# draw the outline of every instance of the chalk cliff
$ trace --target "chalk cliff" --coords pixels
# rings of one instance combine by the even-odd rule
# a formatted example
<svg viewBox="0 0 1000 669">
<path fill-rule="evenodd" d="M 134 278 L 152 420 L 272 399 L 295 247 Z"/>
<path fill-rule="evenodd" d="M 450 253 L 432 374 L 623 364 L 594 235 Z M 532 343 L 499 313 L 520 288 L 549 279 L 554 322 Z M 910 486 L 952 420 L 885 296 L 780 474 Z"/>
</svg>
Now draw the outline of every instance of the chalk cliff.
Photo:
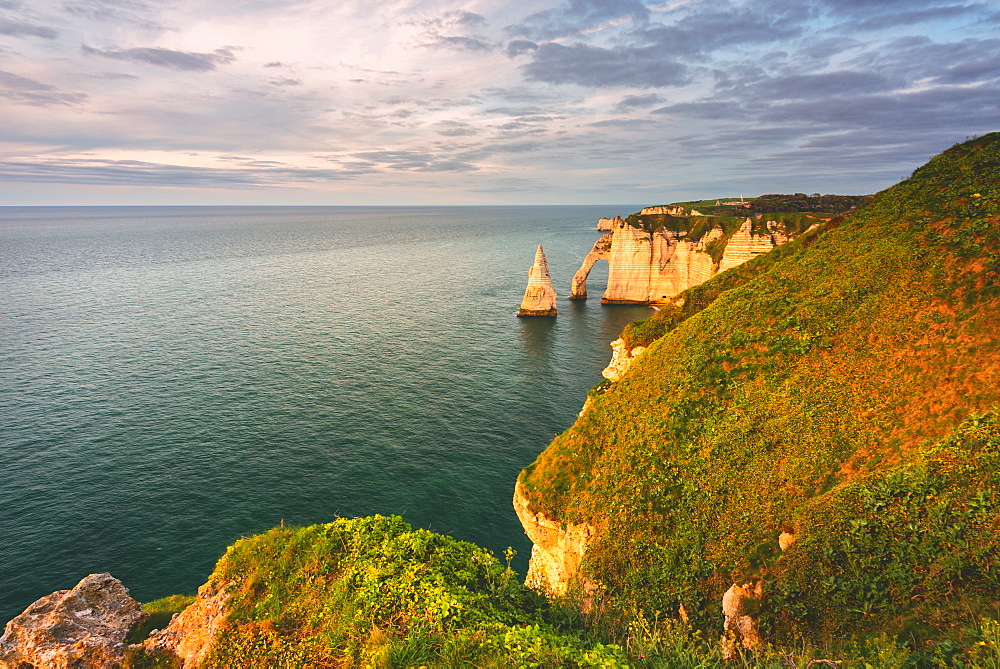
<svg viewBox="0 0 1000 669">
<path fill-rule="evenodd" d="M 763 635 L 829 634 L 838 639 L 870 629 L 895 635 L 914 622 L 961 608 L 966 621 L 984 615 L 983 593 L 995 593 L 1000 511 L 1000 386 L 1000 132 L 952 148 L 863 206 L 785 244 L 787 237 L 814 224 L 807 216 L 724 221 L 723 233 L 708 251 L 724 272 L 664 305 L 653 317 L 628 327 L 616 349 L 616 375 L 625 362 L 625 343 L 643 351 L 620 380 L 594 389 L 585 411 L 519 476 L 515 504 L 527 534 L 540 548 L 533 550 L 531 570 L 545 575 L 550 592 L 587 579 L 598 584 L 610 610 L 683 611 L 697 629 L 718 629 L 722 603 L 729 651 L 757 648 Z M 700 244 L 710 230 L 663 216 L 655 226 L 615 228 L 606 256 L 613 282 L 619 253 L 631 260 L 637 289 L 630 297 L 643 297 L 641 259 L 650 275 L 677 259 L 678 246 Z"/>
<path fill-rule="evenodd" d="M 517 316 L 555 316 L 557 312 L 556 303 L 556 294 L 551 282 L 547 261 L 542 247 L 540 244 L 536 251 L 534 263 L 529 270 L 528 283 Z"/>
<path fill-rule="evenodd" d="M 568 299 L 587 299 L 587 279 L 591 270 L 598 260 L 607 260 L 611 246 L 612 239 L 613 235 L 607 234 L 601 236 L 595 243 L 593 247 L 584 260 L 581 266 L 572 279 L 571 292 Z M 615 219 L 619 221 L 622 219 Z"/>
<path fill-rule="evenodd" d="M 772 221 L 765 222 L 766 228 L 755 235 L 752 231 L 752 218 L 747 218 L 743 225 L 738 230 L 728 241 L 717 269 L 720 272 L 739 265 L 784 243 L 790 239 L 779 223 Z"/>
<path fill-rule="evenodd" d="M 613 228 L 616 221 L 621 219 L 617 216 L 613 218 L 603 218 L 599 219 L 596 229 L 599 231 L 611 231 Z"/>
<path fill-rule="evenodd" d="M 521 486 L 516 483 L 513 503 L 515 511 L 533 545 L 525 585 L 557 597 L 565 595 L 579 572 L 580 563 L 586 552 L 589 539 L 594 533 L 594 528 L 587 523 L 565 525 L 529 508 Z M 586 581 L 577 583 L 586 591 L 592 589 L 592 583 Z"/>
<path fill-rule="evenodd" d="M 754 224 L 754 219 L 748 218 L 734 231 L 735 224 L 720 217 L 677 218 L 674 213 L 683 213 L 683 208 L 674 206 L 658 206 L 645 209 L 635 216 L 656 217 L 658 226 L 644 226 L 642 219 L 635 221 L 615 218 L 610 234 L 599 238 L 572 279 L 570 299 L 586 299 L 588 274 L 599 259 L 608 262 L 608 283 L 601 301 L 608 303 L 628 303 L 657 304 L 664 303 L 688 288 L 703 282 L 719 272 L 738 265 L 791 239 L 783 224 L 771 221 Z"/>
</svg>

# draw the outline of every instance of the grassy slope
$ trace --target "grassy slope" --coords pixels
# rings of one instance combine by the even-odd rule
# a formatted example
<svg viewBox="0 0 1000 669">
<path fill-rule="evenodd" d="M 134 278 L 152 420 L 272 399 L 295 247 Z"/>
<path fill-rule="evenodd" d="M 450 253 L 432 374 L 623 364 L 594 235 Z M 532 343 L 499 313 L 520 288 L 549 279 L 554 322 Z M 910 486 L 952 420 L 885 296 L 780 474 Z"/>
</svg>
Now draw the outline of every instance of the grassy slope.
<svg viewBox="0 0 1000 669">
<path fill-rule="evenodd" d="M 210 578 L 231 593 L 228 615 L 204 667 L 364 666 L 377 667 L 418 666 L 624 666 L 624 654 L 616 647 L 581 641 L 541 596 L 519 584 L 515 573 L 482 548 L 425 530 L 414 530 L 398 517 L 374 516 L 300 528 L 276 528 L 264 534 L 240 540 L 226 551 Z M 131 648 L 127 667 L 172 666 L 171 658 L 150 656 Z M 169 611 L 174 603 L 164 599 L 146 610 Z"/>
<path fill-rule="evenodd" d="M 763 619 L 774 635 L 823 630 L 832 634 L 890 622 L 905 626 L 908 614 L 960 605 L 979 610 L 981 592 L 1000 585 L 997 455 L 1000 431 L 995 417 L 961 423 L 1000 404 L 1000 134 L 995 133 L 952 148 L 824 232 L 717 277 L 686 295 L 688 301 L 625 333 L 633 344 L 656 339 L 626 377 L 600 394 L 593 407 L 521 475 L 535 508 L 566 521 L 588 520 L 599 528 L 583 569 L 606 585 L 616 605 L 667 611 L 682 603 L 699 623 L 715 625 L 720 596 L 734 580 L 761 575 L 767 585 Z M 794 530 L 798 541 L 782 555 L 776 541 L 781 529 Z"/>
</svg>

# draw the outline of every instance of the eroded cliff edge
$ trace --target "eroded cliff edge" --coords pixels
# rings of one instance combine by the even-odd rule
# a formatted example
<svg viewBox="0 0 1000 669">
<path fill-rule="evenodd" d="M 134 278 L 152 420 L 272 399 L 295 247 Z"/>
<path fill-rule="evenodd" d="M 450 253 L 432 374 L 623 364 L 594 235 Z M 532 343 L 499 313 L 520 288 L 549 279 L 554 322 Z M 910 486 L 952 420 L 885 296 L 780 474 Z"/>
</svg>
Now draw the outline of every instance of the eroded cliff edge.
<svg viewBox="0 0 1000 669">
<path fill-rule="evenodd" d="M 703 282 L 718 273 L 739 265 L 782 244 L 819 220 L 804 215 L 775 221 L 766 216 L 738 218 L 722 216 L 704 216 L 696 211 L 692 213 L 679 206 L 649 207 L 627 218 L 602 219 L 599 229 L 611 231 L 597 240 L 572 279 L 570 299 L 587 299 L 587 278 L 599 259 L 608 262 L 608 282 L 602 297 L 602 302 L 656 304 L 665 303 L 688 288 Z"/>
<path fill-rule="evenodd" d="M 600 589 L 615 610 L 684 611 L 696 625 L 712 627 L 724 596 L 736 587 L 763 593 L 758 606 L 772 636 L 805 630 L 845 633 L 930 619 L 959 605 L 981 614 L 998 575 L 1000 509 L 1000 302 L 1000 133 L 954 147 L 848 216 L 824 224 L 666 301 L 654 317 L 625 329 L 621 351 L 645 350 L 615 380 L 596 387 L 576 423 L 560 436 L 519 476 L 516 503 L 528 534 L 543 537 L 532 572 L 546 574 L 553 593 L 578 581 Z M 581 542 L 578 527 L 590 528 Z"/>
</svg>

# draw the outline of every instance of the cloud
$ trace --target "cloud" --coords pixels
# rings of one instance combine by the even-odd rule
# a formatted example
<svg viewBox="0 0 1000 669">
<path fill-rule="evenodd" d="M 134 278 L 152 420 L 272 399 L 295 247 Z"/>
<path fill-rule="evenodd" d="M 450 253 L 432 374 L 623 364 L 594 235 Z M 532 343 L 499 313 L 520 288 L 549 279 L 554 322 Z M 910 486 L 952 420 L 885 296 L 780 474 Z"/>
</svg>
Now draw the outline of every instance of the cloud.
<svg viewBox="0 0 1000 669">
<path fill-rule="evenodd" d="M 968 38 L 957 42 L 937 43 L 924 36 L 911 36 L 891 41 L 882 48 L 864 52 L 851 61 L 852 67 L 882 72 L 893 78 L 910 82 L 933 81 L 940 83 L 966 83 L 978 80 L 983 81 L 993 79 L 1000 75 L 995 63 L 1000 56 L 1000 39 L 988 39 Z"/>
<path fill-rule="evenodd" d="M 486 38 L 481 36 L 476 36 L 445 34 L 446 31 L 480 25 L 485 23 L 485 17 L 479 14 L 462 10 L 447 11 L 439 17 L 410 22 L 408 24 L 422 26 L 424 30 L 416 46 L 420 47 L 444 49 L 463 51 L 492 51 L 496 46 Z"/>
<path fill-rule="evenodd" d="M 840 15 L 858 13 L 859 15 L 870 14 L 873 8 L 871 0 L 821 0 L 820 4 L 833 12 Z M 900 10 L 904 12 L 936 4 L 940 0 L 880 0 L 876 6 L 879 10 L 886 11 Z"/>
<path fill-rule="evenodd" d="M 428 36 L 420 43 L 416 46 L 424 47 L 448 49 L 463 51 L 489 51 L 495 48 L 493 44 L 487 42 L 480 38 L 471 37 L 453 36 L 434 35 Z"/>
<path fill-rule="evenodd" d="M 217 49 L 212 53 L 186 52 L 154 47 L 142 47 L 126 49 L 99 49 L 83 45 L 83 52 L 90 55 L 96 55 L 111 59 L 149 64 L 184 71 L 207 71 L 214 70 L 217 65 L 232 63 L 235 59 L 234 53 L 227 49 Z"/>
<path fill-rule="evenodd" d="M 429 127 L 434 128 L 438 134 L 445 136 L 452 137 L 470 136 L 478 134 L 478 131 L 465 122 L 457 121 L 447 120 L 434 123 Z"/>
<path fill-rule="evenodd" d="M 520 67 L 527 80 L 553 84 L 575 84 L 587 87 L 632 87 L 643 88 L 676 86 L 686 83 L 689 79 L 687 67 L 654 50 L 627 48 L 608 49 L 581 44 L 566 47 L 552 42 L 539 45 L 530 62 Z"/>
<path fill-rule="evenodd" d="M 62 91 L 52 86 L 5 71 L 0 71 L 0 96 L 21 104 L 44 107 L 58 105 L 76 105 L 88 101 L 88 95 L 81 93 Z"/>
<path fill-rule="evenodd" d="M 530 15 L 521 23 L 508 26 L 504 29 L 510 36 L 527 38 L 537 41 L 543 41 L 573 35 L 619 22 L 632 22 L 643 23 L 649 18 L 649 11 L 640 0 L 571 0 L 556 9 L 547 10 Z"/>
<path fill-rule="evenodd" d="M 589 127 L 630 128 L 647 127 L 653 122 L 646 119 L 608 119 L 585 124 Z"/>
<path fill-rule="evenodd" d="M 367 163 L 378 165 L 391 170 L 429 172 L 441 172 L 474 171 L 477 167 L 464 161 L 447 158 L 443 158 L 427 152 L 407 150 L 377 150 L 373 151 L 358 152 L 351 154 L 351 158 Z"/>
<path fill-rule="evenodd" d="M 893 27 L 916 24 L 931 21 L 946 20 L 975 12 L 982 8 L 982 5 L 947 5 L 949 6 L 936 7 L 906 11 L 895 11 L 864 15 L 860 15 L 853 20 L 846 22 L 838 27 L 856 31 L 869 31 L 882 30 Z"/>
<path fill-rule="evenodd" d="M 62 4 L 62 8 L 67 12 L 74 15 L 90 19 L 103 24 L 126 23 L 135 25 L 147 29 L 163 30 L 167 28 L 157 20 L 158 9 L 152 4 L 138 0 L 65 0 Z"/>
<path fill-rule="evenodd" d="M 526 53 L 530 53 L 538 49 L 538 44 L 534 42 L 526 40 L 511 40 L 508 44 L 505 50 L 506 55 L 512 58 Z"/>
<path fill-rule="evenodd" d="M 620 112 L 623 112 L 651 107 L 664 102 L 664 98 L 655 93 L 641 95 L 627 95 L 615 105 L 615 109 Z"/>
<path fill-rule="evenodd" d="M 731 8 L 693 12 L 673 25 L 656 24 L 633 32 L 633 39 L 649 47 L 651 51 L 660 51 L 670 54 L 675 58 L 692 58 L 724 48 L 729 49 L 740 45 L 761 44 L 789 40 L 803 35 L 803 24 L 809 17 L 808 11 L 800 7 L 791 6 L 780 12 L 773 13 L 757 11 L 753 8 Z"/>
<path fill-rule="evenodd" d="M 461 26 L 468 26 L 481 25 L 487 22 L 485 17 L 480 14 L 463 10 L 448 11 L 437 17 L 433 18 L 409 22 L 414 25 L 419 25 L 429 29 L 440 29 Z"/>
<path fill-rule="evenodd" d="M 938 77 L 939 81 L 946 83 L 964 83 L 983 80 L 1000 78 L 1000 53 L 993 53 L 981 58 L 958 64 L 949 67 Z"/>
<path fill-rule="evenodd" d="M 809 74 L 794 74 L 778 76 L 751 76 L 742 81 L 730 81 L 716 87 L 725 90 L 731 95 L 744 100 L 751 99 L 772 103 L 776 101 L 819 98 L 848 97 L 889 90 L 896 86 L 885 77 L 872 72 L 840 70 L 832 72 Z"/>
<path fill-rule="evenodd" d="M 254 188 L 277 187 L 290 183 L 314 183 L 335 180 L 352 179 L 361 173 L 354 170 L 304 168 L 285 165 L 268 161 L 258 162 L 232 157 L 240 166 L 232 168 L 215 168 L 165 164 L 134 160 L 111 160 L 95 158 L 50 158 L 33 161 L 25 160 L 0 160 L 0 179 L 9 182 L 53 183 L 116 186 L 142 186 L 184 188 Z"/>
<path fill-rule="evenodd" d="M 34 36 L 52 40 L 57 38 L 59 33 L 53 29 L 48 27 L 29 24 L 4 18 L 0 18 L 0 34 L 14 36 Z"/>
</svg>

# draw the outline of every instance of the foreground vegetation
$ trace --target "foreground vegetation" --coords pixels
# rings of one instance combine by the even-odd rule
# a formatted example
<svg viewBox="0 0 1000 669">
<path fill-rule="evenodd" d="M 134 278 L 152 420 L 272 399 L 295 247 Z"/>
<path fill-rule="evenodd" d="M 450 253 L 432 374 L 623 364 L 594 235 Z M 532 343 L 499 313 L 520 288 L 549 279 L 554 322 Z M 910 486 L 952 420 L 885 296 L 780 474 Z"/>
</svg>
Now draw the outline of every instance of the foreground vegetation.
<svg viewBox="0 0 1000 669">
<path fill-rule="evenodd" d="M 551 602 L 520 584 L 514 573 L 491 554 L 471 544 L 423 530 L 414 530 L 399 518 L 375 516 L 301 528 L 281 528 L 236 542 L 226 553 L 209 579 L 231 593 L 226 620 L 203 667 L 304 667 L 308 666 L 389 667 L 535 667 L 578 666 L 609 667 L 733 667 L 723 659 L 718 633 L 697 631 L 672 615 L 624 615 L 595 611 L 584 614 L 573 599 Z M 804 638 L 781 649 L 770 645 L 738 658 L 736 666 L 801 667 L 833 658 L 848 666 L 947 666 L 965 661 L 973 666 L 1000 666 L 1000 624 L 986 619 L 965 631 L 966 646 L 939 644 L 915 651 L 914 637 L 863 637 L 822 647 Z M 194 597 L 173 596 L 145 605 L 152 619 L 129 640 L 134 643 L 190 604 Z M 148 655 L 133 646 L 126 667 L 178 667 L 178 657 Z"/>
</svg>

